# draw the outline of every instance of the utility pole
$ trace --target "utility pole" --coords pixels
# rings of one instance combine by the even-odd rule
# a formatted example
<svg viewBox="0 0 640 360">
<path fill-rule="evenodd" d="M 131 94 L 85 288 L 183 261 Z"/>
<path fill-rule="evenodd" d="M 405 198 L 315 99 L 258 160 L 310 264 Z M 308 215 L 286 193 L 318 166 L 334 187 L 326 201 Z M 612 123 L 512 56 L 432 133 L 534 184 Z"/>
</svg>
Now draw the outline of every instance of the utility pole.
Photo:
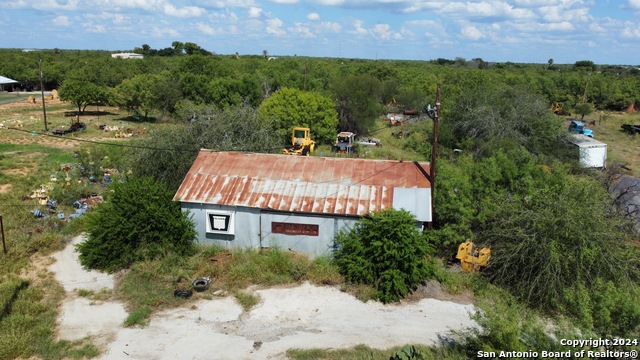
<svg viewBox="0 0 640 360">
<path fill-rule="evenodd" d="M 5 235 L 3 222 L 3 218 L 1 214 L 0 215 L 0 226 L 2 238 L 3 249 L 3 253 L 6 255 L 7 253 L 5 241 Z"/>
<path fill-rule="evenodd" d="M 43 111 L 44 119 L 44 130 L 48 132 L 47 123 L 47 118 L 45 101 L 44 94 L 43 80 L 42 63 L 42 59 L 40 59 L 38 64 L 39 64 L 40 85 L 41 87 L 41 95 Z"/>
<path fill-rule="evenodd" d="M 436 217 L 436 213 L 434 205 L 435 198 L 434 197 L 434 192 L 436 184 L 436 162 L 437 156 L 438 134 L 439 123 L 441 103 L 441 84 L 437 84 L 436 103 L 434 108 L 428 107 L 427 113 L 434 123 L 433 128 L 432 155 L 430 166 L 430 170 L 429 177 L 430 183 L 431 221 L 427 227 L 432 230 Z"/>
</svg>

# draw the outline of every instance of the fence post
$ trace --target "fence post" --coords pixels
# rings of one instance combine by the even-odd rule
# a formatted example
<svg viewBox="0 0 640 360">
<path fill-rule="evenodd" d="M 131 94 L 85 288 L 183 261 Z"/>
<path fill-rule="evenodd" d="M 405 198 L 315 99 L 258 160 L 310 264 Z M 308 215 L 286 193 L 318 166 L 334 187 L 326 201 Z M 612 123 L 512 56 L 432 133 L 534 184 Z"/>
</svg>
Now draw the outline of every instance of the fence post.
<svg viewBox="0 0 640 360">
<path fill-rule="evenodd" d="M 1 213 L 0 215 L 0 227 L 2 238 L 3 252 L 6 256 L 7 250 L 6 251 L 5 237 L 3 222 L 3 218 Z"/>
</svg>

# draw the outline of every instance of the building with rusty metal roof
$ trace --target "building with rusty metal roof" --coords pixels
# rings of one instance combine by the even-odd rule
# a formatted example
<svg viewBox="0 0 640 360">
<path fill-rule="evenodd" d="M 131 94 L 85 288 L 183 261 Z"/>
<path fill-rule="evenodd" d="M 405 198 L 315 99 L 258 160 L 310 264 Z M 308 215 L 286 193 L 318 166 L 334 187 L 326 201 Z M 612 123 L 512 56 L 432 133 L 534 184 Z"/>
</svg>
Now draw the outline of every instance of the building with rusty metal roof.
<svg viewBox="0 0 640 360">
<path fill-rule="evenodd" d="M 195 222 L 199 242 L 218 243 L 226 247 L 261 248 L 276 247 L 316 255 L 325 254 L 333 248 L 333 240 L 338 231 L 354 224 L 359 218 L 372 212 L 390 208 L 405 209 L 414 215 L 418 223 L 431 222 L 429 167 L 429 163 L 353 158 L 327 157 L 309 157 L 201 150 L 174 197 L 174 201 L 179 201 L 183 210 L 190 212 Z"/>
</svg>

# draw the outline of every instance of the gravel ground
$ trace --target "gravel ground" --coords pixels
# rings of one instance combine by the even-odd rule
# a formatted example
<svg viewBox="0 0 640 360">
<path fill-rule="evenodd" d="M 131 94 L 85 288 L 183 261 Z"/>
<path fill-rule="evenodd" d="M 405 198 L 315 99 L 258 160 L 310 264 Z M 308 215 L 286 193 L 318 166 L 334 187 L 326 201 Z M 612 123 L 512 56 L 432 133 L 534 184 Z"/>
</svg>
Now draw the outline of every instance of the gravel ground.
<svg viewBox="0 0 640 360">
<path fill-rule="evenodd" d="M 153 316 L 145 328 L 123 328 L 122 324 L 127 315 L 124 304 L 114 301 L 93 301 L 78 296 L 75 289 L 99 290 L 103 288 L 113 289 L 114 281 L 112 276 L 82 269 L 73 245 L 82 241 L 82 237 L 78 237 L 62 251 L 54 255 L 55 262 L 48 266 L 67 293 L 58 321 L 58 334 L 61 339 L 75 340 L 90 335 L 102 350 L 101 359 L 286 359 L 285 352 L 292 348 L 348 348 L 360 344 L 382 349 L 409 343 L 430 345 L 435 344 L 450 330 L 458 330 L 475 325 L 469 315 L 474 309 L 472 305 L 427 298 L 402 304 L 386 305 L 372 301 L 364 303 L 335 287 L 317 286 L 307 283 L 294 287 L 254 290 L 261 302 L 248 312 L 244 312 L 231 296 L 198 301 L 188 307 L 163 311 Z"/>
</svg>

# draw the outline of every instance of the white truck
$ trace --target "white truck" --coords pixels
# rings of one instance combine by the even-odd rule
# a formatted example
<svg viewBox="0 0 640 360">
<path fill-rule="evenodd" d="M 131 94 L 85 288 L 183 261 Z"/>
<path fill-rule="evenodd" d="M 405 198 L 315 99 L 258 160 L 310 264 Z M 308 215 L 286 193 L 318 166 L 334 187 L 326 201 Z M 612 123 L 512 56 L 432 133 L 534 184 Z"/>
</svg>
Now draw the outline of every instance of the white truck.
<svg viewBox="0 0 640 360">
<path fill-rule="evenodd" d="M 571 140 L 571 142 L 579 148 L 579 159 L 580 163 L 583 167 L 594 168 L 606 168 L 607 152 L 607 144 L 600 141 L 596 140 L 591 137 L 580 134 L 573 134 Z"/>
</svg>

